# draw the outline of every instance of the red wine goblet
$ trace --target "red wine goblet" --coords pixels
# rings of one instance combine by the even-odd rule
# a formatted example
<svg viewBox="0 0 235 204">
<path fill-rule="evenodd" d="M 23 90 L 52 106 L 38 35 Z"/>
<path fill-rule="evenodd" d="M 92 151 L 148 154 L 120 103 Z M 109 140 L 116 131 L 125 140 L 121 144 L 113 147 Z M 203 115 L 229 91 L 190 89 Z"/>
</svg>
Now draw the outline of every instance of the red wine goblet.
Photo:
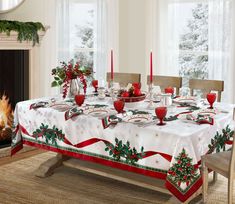
<svg viewBox="0 0 235 204">
<path fill-rule="evenodd" d="M 160 121 L 157 125 L 162 126 L 166 124 L 166 123 L 163 122 L 163 120 L 165 117 L 167 113 L 167 108 L 165 107 L 158 107 L 155 109 L 155 113 L 157 117 Z"/>
<path fill-rule="evenodd" d="M 214 93 L 208 93 L 207 95 L 207 99 L 210 105 L 209 109 L 213 109 L 213 103 L 215 102 L 216 98 L 216 94 Z"/>
<path fill-rule="evenodd" d="M 98 85 L 98 80 L 94 80 L 92 81 L 92 85 L 94 88 L 96 93 L 97 93 Z"/>
<path fill-rule="evenodd" d="M 82 106 L 83 102 L 84 104 L 85 99 L 85 95 L 81 94 L 77 95 L 75 95 L 75 101 L 76 103 L 79 107 Z"/>
<path fill-rule="evenodd" d="M 121 100 L 116 100 L 115 102 L 114 100 L 114 104 L 113 102 L 115 110 L 119 113 L 123 113 L 124 105 L 125 107 L 125 102 Z"/>
</svg>

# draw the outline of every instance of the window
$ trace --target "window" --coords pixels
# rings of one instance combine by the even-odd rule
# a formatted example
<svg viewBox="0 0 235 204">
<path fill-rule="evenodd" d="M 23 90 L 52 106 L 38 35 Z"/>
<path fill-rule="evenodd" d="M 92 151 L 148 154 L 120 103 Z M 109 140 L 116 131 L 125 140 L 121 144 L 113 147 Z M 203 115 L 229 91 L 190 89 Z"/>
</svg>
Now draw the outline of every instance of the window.
<svg viewBox="0 0 235 204">
<path fill-rule="evenodd" d="M 57 56 L 58 62 L 64 61 L 68 61 L 72 59 L 79 61 L 82 65 L 87 66 L 92 68 L 94 72 L 94 77 L 98 79 L 103 79 L 106 75 L 108 64 L 108 59 L 111 48 L 118 52 L 118 49 L 114 49 L 118 46 L 118 6 L 118 0 L 56 0 L 57 12 L 57 22 L 58 38 L 57 45 L 58 51 Z"/>
<path fill-rule="evenodd" d="M 74 59 L 79 61 L 82 65 L 90 67 L 93 67 L 94 63 L 94 34 L 95 14 L 94 16 L 95 10 L 95 5 L 94 1 L 88 0 L 84 1 L 78 0 L 74 0 L 70 3 L 69 8 L 69 13 L 70 17 L 69 21 L 70 25 L 69 24 L 70 30 L 70 45 L 71 57 Z"/>
<path fill-rule="evenodd" d="M 179 73 L 180 76 L 187 78 L 195 78 L 204 79 L 208 78 L 208 15 L 208 3 L 196 1 L 185 1 L 179 2 L 180 1 L 168 4 L 168 11 L 170 16 L 176 11 L 174 18 L 169 18 L 170 20 L 169 25 L 177 25 L 174 32 L 176 36 L 175 36 L 174 40 L 177 39 L 178 45 L 174 47 L 176 48 L 175 53 L 177 53 Z"/>
<path fill-rule="evenodd" d="M 94 54 L 95 50 L 94 46 L 95 42 L 94 43 L 95 24 L 96 0 L 58 0 L 57 6 L 58 8 L 58 16 L 57 20 L 58 34 L 58 61 L 68 61 L 73 59 L 79 62 L 84 66 L 93 68 L 94 62 Z"/>
</svg>

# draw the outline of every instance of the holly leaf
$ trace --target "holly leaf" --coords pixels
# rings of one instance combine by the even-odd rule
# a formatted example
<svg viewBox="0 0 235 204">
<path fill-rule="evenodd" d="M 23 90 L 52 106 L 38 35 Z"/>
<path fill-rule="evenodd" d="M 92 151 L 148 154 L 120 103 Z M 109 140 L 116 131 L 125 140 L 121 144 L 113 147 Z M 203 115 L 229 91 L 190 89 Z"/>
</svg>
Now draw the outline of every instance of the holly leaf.
<svg viewBox="0 0 235 204">
<path fill-rule="evenodd" d="M 60 78 L 55 76 L 54 78 L 57 82 L 58 80 L 59 82 Z"/>
<path fill-rule="evenodd" d="M 51 87 L 57 87 L 58 85 L 59 84 L 55 81 L 54 80 L 51 84 Z"/>
</svg>

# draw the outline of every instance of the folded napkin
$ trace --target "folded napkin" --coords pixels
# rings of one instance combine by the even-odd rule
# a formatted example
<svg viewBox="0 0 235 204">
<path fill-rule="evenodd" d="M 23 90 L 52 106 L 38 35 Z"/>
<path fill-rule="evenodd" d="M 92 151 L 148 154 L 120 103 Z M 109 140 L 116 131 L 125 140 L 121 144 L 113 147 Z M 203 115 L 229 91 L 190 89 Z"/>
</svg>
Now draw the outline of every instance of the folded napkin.
<svg viewBox="0 0 235 204">
<path fill-rule="evenodd" d="M 198 114 L 196 117 L 191 114 L 187 114 L 189 115 L 186 115 L 186 119 L 197 123 L 198 124 L 208 124 L 212 125 L 214 124 L 214 120 L 211 116 L 203 115 Z"/>
<path fill-rule="evenodd" d="M 129 112 L 119 113 L 121 114 L 107 116 L 102 119 L 102 124 L 104 129 L 105 129 L 112 125 L 115 125 L 123 120 L 121 119 L 127 116 L 133 115 L 133 111 L 127 111 Z"/>
<path fill-rule="evenodd" d="M 49 102 L 44 101 L 41 101 L 34 103 L 30 105 L 30 110 L 33 109 L 43 108 L 48 107 L 49 103 Z"/>
<path fill-rule="evenodd" d="M 65 119 L 66 121 L 76 116 L 83 114 L 83 109 L 78 107 L 74 107 L 70 109 L 65 112 Z"/>
</svg>

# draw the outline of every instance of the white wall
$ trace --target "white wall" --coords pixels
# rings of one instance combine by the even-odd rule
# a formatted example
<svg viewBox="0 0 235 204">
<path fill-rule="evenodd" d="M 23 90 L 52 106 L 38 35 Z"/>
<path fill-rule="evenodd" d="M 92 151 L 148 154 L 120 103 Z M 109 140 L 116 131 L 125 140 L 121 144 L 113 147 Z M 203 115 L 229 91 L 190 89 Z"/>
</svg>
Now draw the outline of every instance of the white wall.
<svg viewBox="0 0 235 204">
<path fill-rule="evenodd" d="M 38 56 L 35 57 L 40 60 L 36 60 L 40 63 L 40 69 L 37 77 L 35 80 L 38 85 L 35 89 L 34 97 L 39 97 L 53 94 L 54 90 L 50 88 L 51 78 L 51 69 L 57 65 L 56 56 L 56 30 L 55 26 L 56 14 L 55 9 L 50 9 L 55 7 L 55 0 L 26 0 L 23 4 L 15 10 L 5 14 L 0 14 L 0 19 L 14 20 L 23 21 L 37 21 L 43 23 L 43 25 L 48 25 L 51 27 L 47 31 L 43 39 L 39 49 Z"/>
<path fill-rule="evenodd" d="M 148 71 L 149 57 L 150 47 L 146 45 L 146 40 L 148 35 L 146 35 L 146 30 L 150 26 L 146 23 L 148 18 L 148 4 L 149 0 L 119 0 L 119 68 L 120 72 L 125 72 L 142 73 L 142 83 L 145 84 L 146 80 L 146 76 Z"/>
</svg>

